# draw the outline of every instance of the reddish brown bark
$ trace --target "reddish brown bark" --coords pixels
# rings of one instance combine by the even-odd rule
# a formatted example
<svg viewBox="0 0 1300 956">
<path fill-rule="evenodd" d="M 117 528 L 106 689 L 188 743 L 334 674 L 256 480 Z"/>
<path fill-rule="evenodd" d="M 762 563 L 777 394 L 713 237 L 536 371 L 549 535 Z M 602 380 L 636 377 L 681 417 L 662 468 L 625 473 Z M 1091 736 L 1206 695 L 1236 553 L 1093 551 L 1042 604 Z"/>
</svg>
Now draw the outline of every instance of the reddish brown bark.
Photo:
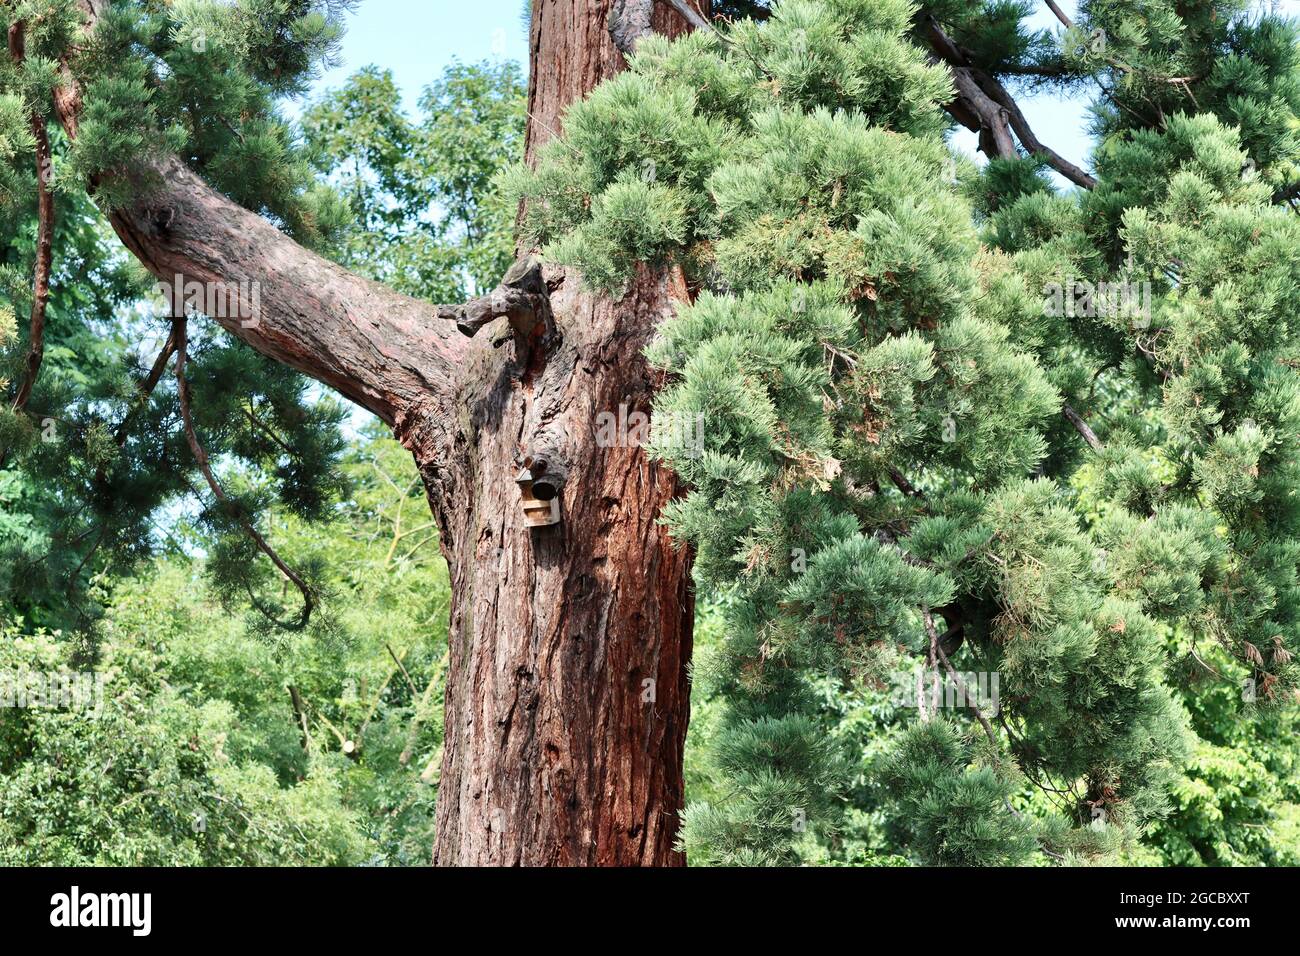
<svg viewBox="0 0 1300 956">
<path fill-rule="evenodd" d="M 511 340 L 504 317 L 469 340 L 431 306 L 362 279 L 296 245 L 264 220 L 223 198 L 175 158 L 161 158 L 153 167 L 159 186 L 111 218 L 120 239 L 161 280 L 258 281 L 262 311 L 256 323 L 218 316 L 224 327 L 259 351 L 332 386 L 389 423 L 420 466 L 451 573 L 453 593 L 443 762 L 438 799 L 436 863 L 470 865 L 675 865 L 685 862 L 673 848 L 683 796 L 682 753 L 689 711 L 687 674 L 693 614 L 689 555 L 674 547 L 658 518 L 678 489 L 671 474 L 630 443 L 597 448 L 597 415 L 648 411 L 657 382 L 643 359 L 643 347 L 686 292 L 679 275 L 644 272 L 620 301 L 585 294 L 577 276 L 555 266 L 545 269 L 552 333 L 545 341 Z M 528 152 L 561 129 L 563 107 L 624 66 L 607 28 L 610 0 L 533 0 Z M 543 445 L 567 463 L 560 525 L 525 528 L 516 477 L 521 459 Z M 70 85 L 55 98 L 65 130 L 75 136 L 80 97 Z M 679 15 L 658 3 L 651 22 L 668 34 L 685 27 Z M 96 6 L 82 1 L 93 23 Z"/>
<path fill-rule="evenodd" d="M 535 159 L 537 149 L 563 129 L 562 113 L 569 104 L 581 98 L 597 84 L 622 70 L 625 62 L 608 30 L 612 0 L 533 0 L 530 32 L 530 60 L 526 157 L 531 164 Z M 651 11 L 650 24 L 653 32 L 672 37 L 688 31 L 690 25 L 666 2 L 656 2 Z M 686 0 L 696 7 L 708 11 L 708 0 Z"/>
<path fill-rule="evenodd" d="M 539 371 L 485 360 L 474 369 L 453 454 L 423 468 L 452 572 L 453 600 L 443 768 L 439 790 L 436 862 L 444 864 L 662 864 L 682 862 L 672 850 L 682 798 L 682 750 L 689 709 L 686 672 L 692 620 L 688 557 L 674 547 L 657 518 L 676 489 L 672 476 L 635 447 L 596 448 L 596 415 L 624 407 L 648 411 L 653 387 L 640 350 L 684 290 L 667 278 L 645 275 L 618 304 L 583 294 L 574 278 L 550 270 L 552 308 L 562 341 Z M 561 498 L 562 522 L 554 527 L 526 529 L 515 479 L 520 456 L 540 442 L 560 447 L 570 467 Z M 404 437 L 421 462 L 426 441 L 419 425 Z"/>
<path fill-rule="evenodd" d="M 551 308 L 561 339 L 539 370 L 516 354 L 514 371 L 489 360 L 470 377 L 477 381 L 463 407 L 472 424 L 451 469 L 426 471 L 453 576 L 452 646 L 435 862 L 442 864 L 605 865 L 668 865 L 685 863 L 673 849 L 683 797 L 682 758 L 689 707 L 687 673 L 693 616 L 689 560 L 658 523 L 662 508 L 677 490 L 673 477 L 637 447 L 596 448 L 596 419 L 600 412 L 648 411 L 655 383 L 641 353 L 656 328 L 686 294 L 679 277 L 643 274 L 620 302 L 581 293 L 576 274 L 548 268 Z M 563 107 L 624 66 L 608 30 L 609 0 L 534 0 L 527 147 L 530 161 L 539 145 L 561 131 Z M 558 527 L 526 530 L 514 485 L 515 458 L 559 434 L 569 466 Z M 661 4 L 651 17 L 655 30 L 672 34 L 685 27 L 678 15 Z"/>
</svg>

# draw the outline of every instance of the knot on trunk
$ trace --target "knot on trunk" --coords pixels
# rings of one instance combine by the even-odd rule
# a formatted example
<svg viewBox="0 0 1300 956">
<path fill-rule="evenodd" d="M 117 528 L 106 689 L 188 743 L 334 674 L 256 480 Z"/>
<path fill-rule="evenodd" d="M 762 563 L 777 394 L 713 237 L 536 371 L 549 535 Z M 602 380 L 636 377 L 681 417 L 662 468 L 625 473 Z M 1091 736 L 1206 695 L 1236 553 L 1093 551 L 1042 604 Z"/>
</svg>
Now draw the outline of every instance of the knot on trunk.
<svg viewBox="0 0 1300 956">
<path fill-rule="evenodd" d="M 531 255 L 520 258 L 507 271 L 498 286 L 486 295 L 474 298 L 463 304 L 437 306 L 438 318 L 453 320 L 461 334 L 472 337 L 483 327 L 499 318 L 507 318 L 517 342 L 525 346 L 553 330 L 550 314 L 548 289 L 543 278 L 541 262 Z"/>
<path fill-rule="evenodd" d="M 152 209 L 149 216 L 150 222 L 157 234 L 165 234 L 171 229 L 176 217 L 176 210 L 171 206 L 163 206 Z"/>
</svg>

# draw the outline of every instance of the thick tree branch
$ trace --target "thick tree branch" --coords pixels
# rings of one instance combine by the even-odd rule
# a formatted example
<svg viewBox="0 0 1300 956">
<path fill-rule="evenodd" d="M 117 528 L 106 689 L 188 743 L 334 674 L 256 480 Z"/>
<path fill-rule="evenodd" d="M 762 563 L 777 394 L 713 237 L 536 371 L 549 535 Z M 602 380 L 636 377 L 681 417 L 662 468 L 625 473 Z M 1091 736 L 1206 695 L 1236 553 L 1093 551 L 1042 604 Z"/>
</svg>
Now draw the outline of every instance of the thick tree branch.
<svg viewBox="0 0 1300 956">
<path fill-rule="evenodd" d="M 999 80 L 973 64 L 967 53 L 952 40 L 933 16 L 925 17 L 926 35 L 935 57 L 948 65 L 953 75 L 956 98 L 947 108 L 958 122 L 980 135 L 980 148 L 990 157 L 1015 158 L 1020 155 L 1012 135 L 1012 130 L 1027 152 L 1044 157 L 1049 165 L 1068 180 L 1084 188 L 1094 188 L 1097 182 L 1090 174 L 1061 156 L 1038 139 L 1014 99 Z"/>
<path fill-rule="evenodd" d="M 199 283 L 204 291 L 220 288 L 239 306 L 210 317 L 256 350 L 333 387 L 391 424 L 431 395 L 449 398 L 454 389 L 455 373 L 467 349 L 435 320 L 435 308 L 352 274 L 296 244 L 268 222 L 218 194 L 173 156 L 155 160 L 149 169 L 159 181 L 137 203 L 114 212 L 109 219 L 126 247 L 165 285 Z M 250 290 L 248 298 L 234 290 Z"/>
<path fill-rule="evenodd" d="M 925 495 L 914 486 L 897 468 L 891 467 L 889 470 L 889 476 L 891 480 L 895 485 L 905 496 L 915 498 L 924 499 Z"/>
<path fill-rule="evenodd" d="M 707 19 L 689 0 L 667 0 L 670 6 L 679 13 L 688 24 L 694 29 L 701 29 L 711 26 Z"/>
<path fill-rule="evenodd" d="M 251 347 L 330 386 L 401 431 L 424 411 L 447 412 L 456 399 L 458 369 L 465 365 L 471 344 L 437 320 L 435 307 L 358 276 L 300 246 L 266 220 L 224 197 L 174 156 L 155 156 L 130 173 L 139 191 L 137 200 L 112 212 L 109 220 L 126 247 L 168 288 L 183 288 L 188 302 L 193 288 L 201 293 L 219 290 L 233 307 L 210 317 Z M 63 64 L 63 83 L 55 97 L 56 111 L 69 138 L 77 135 L 82 99 L 71 70 Z M 93 30 L 104 4 L 80 0 L 88 31 Z"/>
<path fill-rule="evenodd" d="M 1070 18 L 1064 12 L 1054 0 L 1045 0 L 1046 4 L 1059 21 L 1068 29 L 1072 28 L 1073 24 Z"/>
<path fill-rule="evenodd" d="M 1063 405 L 1062 410 L 1063 414 L 1070 422 L 1084 439 L 1094 452 L 1100 452 L 1105 448 L 1094 432 L 1078 413 L 1068 404 L 1068 403 Z"/>
<path fill-rule="evenodd" d="M 1096 188 L 1095 178 L 1038 140 L 1015 100 L 1001 83 L 982 71 L 974 71 L 973 76 L 990 98 L 1004 109 L 1013 130 L 1026 150 L 1033 154 L 1043 156 L 1050 166 L 1071 182 L 1088 189 Z"/>
<path fill-rule="evenodd" d="M 1005 109 L 986 94 L 970 68 L 959 66 L 951 66 L 960 111 L 953 116 L 974 116 L 977 125 L 968 127 L 979 133 L 981 149 L 990 157 L 1001 158 L 1017 158 L 1019 154 L 1012 136 L 1009 115 Z"/>
</svg>

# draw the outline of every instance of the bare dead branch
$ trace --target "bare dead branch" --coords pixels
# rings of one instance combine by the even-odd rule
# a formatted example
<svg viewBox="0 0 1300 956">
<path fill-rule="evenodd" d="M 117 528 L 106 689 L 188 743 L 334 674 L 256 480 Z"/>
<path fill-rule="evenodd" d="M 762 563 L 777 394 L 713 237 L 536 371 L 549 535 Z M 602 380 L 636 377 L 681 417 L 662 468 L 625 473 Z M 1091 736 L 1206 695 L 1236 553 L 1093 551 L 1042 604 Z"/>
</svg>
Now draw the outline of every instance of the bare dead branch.
<svg viewBox="0 0 1300 956">
<path fill-rule="evenodd" d="M 462 304 L 437 306 L 438 318 L 454 321 L 458 330 L 465 336 L 472 337 L 484 326 L 499 318 L 506 317 L 516 334 L 528 338 L 539 323 L 548 318 L 548 291 L 542 276 L 541 263 L 533 256 L 524 256 L 514 263 L 493 291 Z"/>
<path fill-rule="evenodd" d="M 404 664 L 402 658 L 398 656 L 391 646 L 391 643 L 386 641 L 385 648 L 395 663 L 405 679 L 414 697 L 419 692 Z"/>
<path fill-rule="evenodd" d="M 695 29 L 711 28 L 711 23 L 687 0 L 667 0 L 670 6 L 675 10 Z"/>
<path fill-rule="evenodd" d="M 933 16 L 926 16 L 927 38 L 936 57 L 948 65 L 952 73 L 957 96 L 947 109 L 956 120 L 980 135 L 980 148 L 990 157 L 1015 158 L 1020 155 L 1012 135 L 1013 131 L 1026 151 L 1043 157 L 1051 167 L 1068 180 L 1084 188 L 1095 188 L 1096 180 L 1084 170 L 1041 142 L 1034 133 L 1015 100 L 999 80 L 973 64 L 968 54 L 955 43 Z"/>
<path fill-rule="evenodd" d="M 305 707 L 300 691 L 295 685 L 288 685 L 287 689 L 289 693 L 295 718 L 301 728 L 301 741 L 304 751 L 309 750 L 311 740 Z"/>
<path fill-rule="evenodd" d="M 449 660 L 449 652 L 444 652 L 442 658 L 434 668 L 423 695 L 417 705 L 408 729 L 406 740 L 402 751 L 398 759 L 399 765 L 405 766 L 409 763 L 418 739 L 419 730 L 431 707 L 435 691 Z"/>
</svg>

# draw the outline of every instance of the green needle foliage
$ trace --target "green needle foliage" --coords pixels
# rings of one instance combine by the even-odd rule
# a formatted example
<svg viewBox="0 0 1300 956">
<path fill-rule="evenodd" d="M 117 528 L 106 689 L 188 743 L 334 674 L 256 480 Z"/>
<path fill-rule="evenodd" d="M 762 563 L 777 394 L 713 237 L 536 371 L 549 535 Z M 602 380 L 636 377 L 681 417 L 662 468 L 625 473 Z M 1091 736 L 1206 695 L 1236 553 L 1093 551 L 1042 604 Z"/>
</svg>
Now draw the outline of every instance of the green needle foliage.
<svg viewBox="0 0 1300 956">
<path fill-rule="evenodd" d="M 69 147 L 53 112 L 50 91 L 60 83 L 53 67 L 72 41 L 76 4 L 32 0 L 4 8 L 0 22 L 24 24 L 26 57 L 0 62 L 0 232 L 6 252 L 0 266 L 0 456 L 0 598 L 11 621 L 73 633 L 93 659 L 102 609 L 88 591 L 96 574 L 129 574 L 135 562 L 157 552 L 167 529 L 182 512 L 203 522 L 206 577 L 230 608 L 263 607 L 267 626 L 298 617 L 301 596 L 280 594 L 280 576 L 245 532 L 274 507 L 308 521 L 323 521 L 347 488 L 340 462 L 346 409 L 297 373 L 258 355 L 210 323 L 192 323 L 187 371 L 196 430 L 231 501 L 215 503 L 195 466 L 179 420 L 175 381 L 166 345 L 171 326 L 146 275 L 117 243 L 102 213 L 142 187 L 146 161 L 160 149 L 176 150 L 217 188 L 339 261 L 408 292 L 437 301 L 457 301 L 495 282 L 512 257 L 511 212 L 490 186 L 494 173 L 522 151 L 522 87 L 516 66 L 455 65 L 427 88 L 418 123 L 403 118 L 392 80 L 366 70 L 306 109 L 300 131 L 281 115 L 284 99 L 302 92 L 336 48 L 343 3 L 255 0 L 251 2 L 115 2 L 106 8 L 91 45 L 73 60 L 85 103 L 76 143 Z M 23 378 L 36 236 L 33 115 L 43 120 L 53 140 L 55 200 L 54 254 L 41 374 L 25 411 L 11 413 L 11 400 Z M 310 562 L 295 570 L 316 590 L 325 570 Z M 150 381 L 161 355 L 161 376 Z"/>
<path fill-rule="evenodd" d="M 197 0 L 109 4 L 88 48 L 72 60 L 85 103 L 76 140 L 70 146 L 54 113 L 51 91 L 61 85 L 58 66 L 80 34 L 78 5 L 60 0 L 22 0 L 0 13 L 4 28 L 20 23 L 26 55 L 0 63 L 0 161 L 0 229 L 6 251 L 0 278 L 7 299 L 0 325 L 0 377 L 6 388 L 0 411 L 0 449 L 8 467 L 0 473 L 0 589 L 10 621 L 76 633 L 86 660 L 94 657 L 100 608 L 86 590 L 91 579 L 108 569 L 123 571 L 158 547 L 160 514 L 203 486 L 179 425 L 174 380 L 166 360 L 170 320 L 153 304 L 152 282 L 118 245 L 101 213 L 142 187 L 148 159 L 160 148 L 178 151 L 233 199 L 270 217 L 304 241 L 323 244 L 347 223 L 347 207 L 319 179 L 278 112 L 278 98 L 300 92 L 337 43 L 339 5 L 276 0 L 229 4 Z M 306 519 L 323 517 L 339 489 L 342 405 L 310 388 L 299 374 L 264 359 L 219 331 L 195 332 L 189 369 L 197 432 L 231 487 L 227 506 L 200 498 L 200 516 L 211 532 L 209 576 L 227 598 L 260 603 L 274 616 L 292 617 L 296 606 L 265 591 L 275 578 L 265 559 L 251 555 L 243 526 L 273 502 Z M 54 251 L 41 374 L 25 410 L 10 411 L 28 349 L 24 331 L 31 302 L 36 226 L 32 122 L 43 123 L 53 143 Z"/>
<path fill-rule="evenodd" d="M 1276 197 L 1295 178 L 1295 27 L 1244 15 L 1245 4 L 1147 5 L 1083 3 L 1074 29 L 1055 35 L 1023 31 L 1024 3 L 917 5 L 903 0 L 793 0 L 772 5 L 767 19 L 640 43 L 626 71 L 568 110 L 564 137 L 546 146 L 537 171 L 516 170 L 507 182 L 526 204 L 525 237 L 614 295 L 645 265 L 683 269 L 696 297 L 663 327 L 648 356 L 670 376 L 655 405 L 660 420 L 702 422 L 702 448 L 661 435 L 656 448 L 692 489 L 665 516 L 677 539 L 695 549 L 697 579 L 721 601 L 724 635 L 696 666 L 696 689 L 711 702 L 708 799 L 689 807 L 681 841 L 695 863 L 786 863 L 846 855 L 866 827 L 920 862 L 998 864 L 1137 856 L 1185 788 L 1194 739 L 1176 677 L 1180 658 L 1210 644 L 1247 679 L 1253 706 L 1274 707 L 1293 695 L 1300 627 L 1296 341 L 1288 316 L 1300 309 L 1300 225 Z M 1033 158 L 995 160 L 978 172 L 943 144 L 951 80 L 917 45 L 932 17 L 990 74 L 1072 87 L 1097 78 L 1112 92 L 1098 104 L 1097 189 L 1058 194 Z M 957 669 L 999 678 L 998 711 L 939 708 L 904 695 L 878 729 L 888 742 L 862 764 L 835 700 L 887 684 L 918 661 L 943 674 L 932 645 L 942 635 Z M 1130 297 L 1079 299 L 1080 282 L 1120 282 Z M 1097 449 L 1062 411 L 1091 416 Z M 1068 300 L 1052 307 L 1053 283 Z"/>
</svg>

